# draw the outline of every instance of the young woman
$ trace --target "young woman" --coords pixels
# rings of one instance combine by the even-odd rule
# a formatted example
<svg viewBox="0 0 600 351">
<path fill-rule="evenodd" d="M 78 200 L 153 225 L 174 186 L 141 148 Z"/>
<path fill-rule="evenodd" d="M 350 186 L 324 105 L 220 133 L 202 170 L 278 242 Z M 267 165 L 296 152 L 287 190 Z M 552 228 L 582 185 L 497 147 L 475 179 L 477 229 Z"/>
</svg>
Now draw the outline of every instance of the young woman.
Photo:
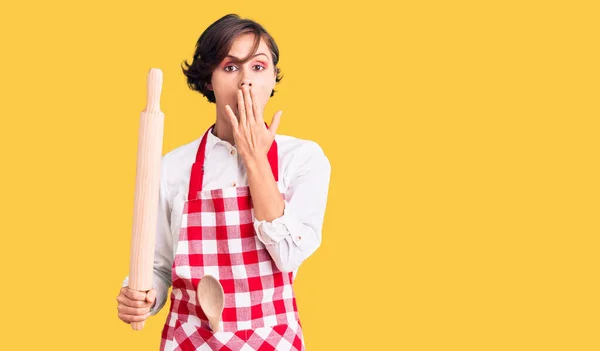
<svg viewBox="0 0 600 351">
<path fill-rule="evenodd" d="M 162 333 L 161 350 L 304 350 L 304 341 L 292 284 L 299 266 L 319 247 L 330 178 L 330 163 L 317 143 L 288 136 L 276 134 L 282 112 L 278 110 L 268 127 L 264 120 L 263 111 L 281 77 L 278 66 L 279 50 L 274 40 L 261 25 L 253 21 L 231 14 L 216 21 L 206 29 L 197 42 L 193 61 L 182 68 L 190 88 L 200 93 L 216 106 L 216 122 L 196 140 L 172 150 L 163 157 L 161 167 L 160 204 L 154 265 L 154 288 L 146 293 L 128 289 L 126 277 L 117 299 L 119 318 L 125 322 L 144 321 L 150 315 L 155 315 L 165 305 L 168 289 L 172 285 L 170 310 Z M 211 330 L 207 319 L 196 298 L 196 289 L 203 276 L 209 274 L 219 279 L 225 294 L 225 305 L 222 316 L 222 331 Z"/>
</svg>

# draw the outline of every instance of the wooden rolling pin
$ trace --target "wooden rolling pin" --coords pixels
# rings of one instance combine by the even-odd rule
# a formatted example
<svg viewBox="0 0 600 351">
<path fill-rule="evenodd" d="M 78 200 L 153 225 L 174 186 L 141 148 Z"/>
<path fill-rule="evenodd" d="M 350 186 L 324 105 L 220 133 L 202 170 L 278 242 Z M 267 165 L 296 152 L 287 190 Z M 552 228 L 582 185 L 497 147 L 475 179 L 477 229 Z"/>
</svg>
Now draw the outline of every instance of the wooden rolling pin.
<svg viewBox="0 0 600 351">
<path fill-rule="evenodd" d="M 146 293 L 152 288 L 153 268 L 159 196 L 160 176 L 164 123 L 164 115 L 160 108 L 160 98 L 163 80 L 163 75 L 161 69 L 151 68 L 147 77 L 147 107 L 141 112 L 138 145 L 132 237 L 129 279 L 129 288 Z M 134 330 L 141 330 L 145 322 L 132 322 L 131 325 Z"/>
</svg>

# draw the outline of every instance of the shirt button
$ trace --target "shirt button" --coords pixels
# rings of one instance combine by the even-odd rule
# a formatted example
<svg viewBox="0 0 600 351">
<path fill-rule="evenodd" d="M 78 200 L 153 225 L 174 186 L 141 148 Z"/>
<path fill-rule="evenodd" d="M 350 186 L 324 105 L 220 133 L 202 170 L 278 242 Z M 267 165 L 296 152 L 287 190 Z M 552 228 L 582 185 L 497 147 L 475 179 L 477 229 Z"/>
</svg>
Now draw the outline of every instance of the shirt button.
<svg viewBox="0 0 600 351">
<path fill-rule="evenodd" d="M 236 183 L 235 182 L 231 182 L 231 186 L 234 187 L 236 186 Z"/>
<path fill-rule="evenodd" d="M 297 239 L 300 240 L 301 240 L 301 236 L 298 236 Z"/>
<path fill-rule="evenodd" d="M 231 149 L 230 151 L 230 155 L 235 155 L 235 151 L 236 153 L 235 149 Z"/>
</svg>

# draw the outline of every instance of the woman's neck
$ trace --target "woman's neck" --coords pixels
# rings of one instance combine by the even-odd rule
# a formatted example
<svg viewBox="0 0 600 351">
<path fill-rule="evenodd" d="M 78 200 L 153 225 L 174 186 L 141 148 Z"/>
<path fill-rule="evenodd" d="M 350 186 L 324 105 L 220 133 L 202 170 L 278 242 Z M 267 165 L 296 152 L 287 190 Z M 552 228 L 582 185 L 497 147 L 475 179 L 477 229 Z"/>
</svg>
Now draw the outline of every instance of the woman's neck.
<svg viewBox="0 0 600 351">
<path fill-rule="evenodd" d="M 217 115 L 215 126 L 211 132 L 220 139 L 228 142 L 232 145 L 235 145 L 233 134 L 233 130 L 230 122 L 225 119 L 229 117 L 221 116 Z"/>
</svg>

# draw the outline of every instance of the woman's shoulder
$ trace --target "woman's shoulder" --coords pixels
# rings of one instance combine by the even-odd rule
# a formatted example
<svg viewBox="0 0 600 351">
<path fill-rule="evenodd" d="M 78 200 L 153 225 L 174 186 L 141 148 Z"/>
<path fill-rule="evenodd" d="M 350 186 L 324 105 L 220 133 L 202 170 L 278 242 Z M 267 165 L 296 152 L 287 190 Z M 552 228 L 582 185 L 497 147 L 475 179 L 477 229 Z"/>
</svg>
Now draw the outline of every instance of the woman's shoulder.
<svg viewBox="0 0 600 351">
<path fill-rule="evenodd" d="M 319 164 L 328 167 L 329 165 L 329 161 L 323 149 L 319 143 L 313 140 L 299 138 L 287 135 L 283 135 L 277 134 L 275 139 L 277 143 L 279 158 L 284 164 L 284 168 L 287 166 L 294 168 L 309 164 Z"/>
<path fill-rule="evenodd" d="M 307 139 L 304 139 L 288 135 L 277 134 L 275 139 L 277 143 L 279 153 L 291 153 L 295 152 L 312 153 L 324 153 L 322 147 L 315 141 Z"/>
<path fill-rule="evenodd" d="M 186 174 L 191 169 L 191 165 L 194 163 L 196 155 L 200 142 L 200 137 L 189 142 L 179 146 L 166 153 L 162 158 L 162 168 L 165 176 L 169 178 L 180 178 L 182 174 Z"/>
<path fill-rule="evenodd" d="M 189 142 L 179 146 L 166 153 L 163 158 L 169 161 L 174 160 L 180 161 L 187 158 L 195 158 L 197 150 L 199 146 L 200 142 L 200 137 Z"/>
</svg>

